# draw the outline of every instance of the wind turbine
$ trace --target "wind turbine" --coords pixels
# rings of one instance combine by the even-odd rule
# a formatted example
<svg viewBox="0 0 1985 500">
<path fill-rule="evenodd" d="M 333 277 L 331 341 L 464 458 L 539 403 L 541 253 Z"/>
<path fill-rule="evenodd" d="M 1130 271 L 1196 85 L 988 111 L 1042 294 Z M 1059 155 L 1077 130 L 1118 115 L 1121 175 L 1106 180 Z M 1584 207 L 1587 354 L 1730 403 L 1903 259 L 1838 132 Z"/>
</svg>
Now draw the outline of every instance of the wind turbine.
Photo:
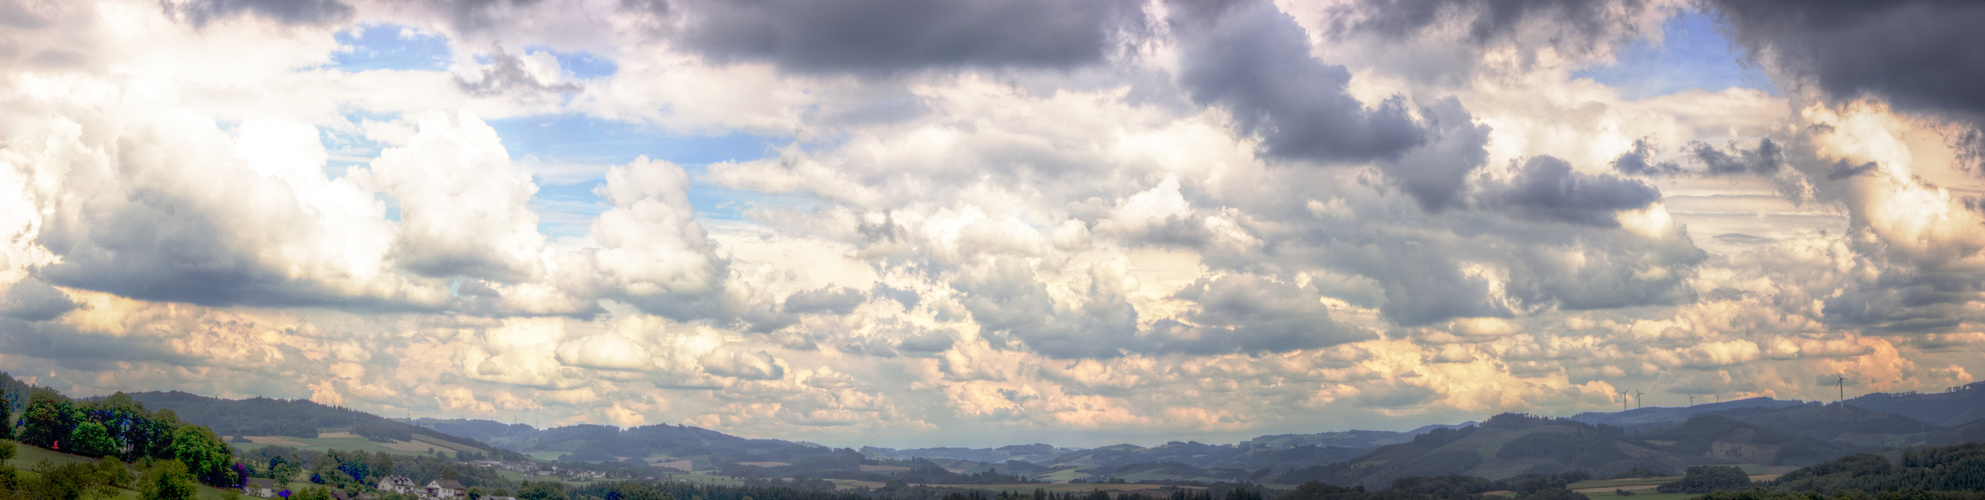
<svg viewBox="0 0 1985 500">
<path fill-rule="evenodd" d="M 1694 402 L 1693 402 L 1696 396 L 1694 395 L 1690 395 L 1688 396 L 1689 400 L 1689 406 L 1694 406 Z"/>
<path fill-rule="evenodd" d="M 1844 374 L 1841 374 L 1837 382 L 1837 386 L 1839 390 L 1840 397 L 1839 400 L 1844 408 Z"/>
<path fill-rule="evenodd" d="M 1644 403 L 1644 393 L 1639 391 L 1636 388 L 1635 392 L 1636 404 L 1636 409 L 1641 408 Z"/>
<path fill-rule="evenodd" d="M 1630 402 L 1630 398 L 1628 396 L 1630 393 L 1626 391 L 1623 391 L 1620 393 L 1622 397 L 1621 401 L 1623 406 L 1623 412 L 1628 410 L 1628 403 Z"/>
</svg>

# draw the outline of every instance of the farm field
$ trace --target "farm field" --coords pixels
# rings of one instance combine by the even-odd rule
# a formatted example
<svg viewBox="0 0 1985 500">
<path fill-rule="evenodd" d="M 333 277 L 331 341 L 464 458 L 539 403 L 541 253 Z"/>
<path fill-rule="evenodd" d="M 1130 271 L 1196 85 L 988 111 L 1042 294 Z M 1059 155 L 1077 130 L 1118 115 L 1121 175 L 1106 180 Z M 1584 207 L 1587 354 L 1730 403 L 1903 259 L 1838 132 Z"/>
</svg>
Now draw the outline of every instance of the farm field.
<svg viewBox="0 0 1985 500">
<path fill-rule="evenodd" d="M 286 436 L 242 436 L 250 442 L 243 443 L 230 439 L 230 444 L 244 452 L 269 446 L 283 446 L 304 450 L 324 452 L 334 449 L 347 451 L 378 452 L 401 455 L 425 455 L 440 451 L 452 454 L 463 451 L 480 452 L 470 447 L 443 441 L 422 435 L 413 435 L 414 440 L 385 443 L 377 442 L 345 432 L 322 433 L 319 438 L 306 438 Z"/>
</svg>

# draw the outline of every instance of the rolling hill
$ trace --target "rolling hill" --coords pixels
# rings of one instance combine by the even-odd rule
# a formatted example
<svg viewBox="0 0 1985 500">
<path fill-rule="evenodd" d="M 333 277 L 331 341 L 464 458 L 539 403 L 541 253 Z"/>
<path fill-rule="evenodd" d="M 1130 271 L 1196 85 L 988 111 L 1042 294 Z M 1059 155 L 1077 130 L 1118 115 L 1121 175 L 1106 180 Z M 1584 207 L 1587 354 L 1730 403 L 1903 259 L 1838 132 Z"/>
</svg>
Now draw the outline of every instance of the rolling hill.
<svg viewBox="0 0 1985 500">
<path fill-rule="evenodd" d="M 131 398 L 149 407 L 172 409 L 181 420 L 206 426 L 223 436 L 258 436 L 312 439 L 323 437 L 325 432 L 335 430 L 343 432 L 345 438 L 360 438 L 377 443 L 387 443 L 390 449 L 406 452 L 436 449 L 462 451 L 473 450 L 478 453 L 506 460 L 526 460 L 522 454 L 477 441 L 398 422 L 361 411 L 323 405 L 306 400 L 289 400 L 258 398 L 235 400 L 209 397 L 174 391 L 129 393 Z M 393 448 L 391 444 L 421 442 L 422 446 Z"/>
<path fill-rule="evenodd" d="M 1690 419 L 1682 425 L 1639 435 L 1639 439 L 1664 451 L 1682 456 L 1716 458 L 1738 463 L 1803 466 L 1828 461 L 1855 451 L 1850 447 L 1814 438 L 1785 432 L 1736 420 L 1721 415 L 1702 415 Z"/>
<path fill-rule="evenodd" d="M 1471 428 L 1434 430 L 1407 443 L 1384 447 L 1351 461 L 1289 472 L 1273 480 L 1278 483 L 1295 484 L 1311 481 L 1373 489 L 1384 488 L 1400 477 L 1462 475 L 1499 479 L 1527 473 L 1555 473 L 1582 469 L 1600 477 L 1613 477 L 1635 469 L 1669 473 L 1684 469 L 1687 465 L 1729 462 L 1721 459 L 1677 455 L 1630 439 L 1619 428 L 1596 426 L 1573 420 L 1502 414 Z"/>
</svg>

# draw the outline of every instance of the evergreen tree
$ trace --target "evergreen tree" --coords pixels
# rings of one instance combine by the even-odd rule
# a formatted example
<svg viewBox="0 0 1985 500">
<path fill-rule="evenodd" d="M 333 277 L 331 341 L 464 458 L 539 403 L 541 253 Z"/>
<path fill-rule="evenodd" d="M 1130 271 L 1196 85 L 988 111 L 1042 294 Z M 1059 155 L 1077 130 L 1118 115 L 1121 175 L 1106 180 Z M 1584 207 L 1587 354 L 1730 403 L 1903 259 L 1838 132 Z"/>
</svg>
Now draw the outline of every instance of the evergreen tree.
<svg viewBox="0 0 1985 500">
<path fill-rule="evenodd" d="M 10 440 L 14 439 L 14 423 L 11 405 L 5 398 L 0 398 L 0 440 Z"/>
</svg>

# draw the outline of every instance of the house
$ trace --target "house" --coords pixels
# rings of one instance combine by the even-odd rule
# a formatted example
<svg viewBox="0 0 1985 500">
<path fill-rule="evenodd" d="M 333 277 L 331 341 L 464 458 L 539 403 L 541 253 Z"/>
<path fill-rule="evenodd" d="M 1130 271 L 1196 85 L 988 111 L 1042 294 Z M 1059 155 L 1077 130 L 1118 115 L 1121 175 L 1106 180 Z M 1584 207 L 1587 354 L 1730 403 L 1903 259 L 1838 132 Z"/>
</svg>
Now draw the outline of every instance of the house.
<svg viewBox="0 0 1985 500">
<path fill-rule="evenodd" d="M 243 493 L 247 495 L 263 498 L 270 498 L 275 496 L 277 491 L 275 483 L 272 479 L 258 478 L 249 478 L 243 486 Z"/>
<path fill-rule="evenodd" d="M 466 489 L 458 482 L 454 480 L 443 480 L 431 481 L 426 487 L 429 498 L 441 499 L 460 498 L 467 498 Z"/>
<path fill-rule="evenodd" d="M 403 476 L 383 476 L 380 480 L 376 488 L 381 492 L 415 495 L 424 495 L 428 493 L 427 490 L 419 486 L 410 478 Z"/>
</svg>

